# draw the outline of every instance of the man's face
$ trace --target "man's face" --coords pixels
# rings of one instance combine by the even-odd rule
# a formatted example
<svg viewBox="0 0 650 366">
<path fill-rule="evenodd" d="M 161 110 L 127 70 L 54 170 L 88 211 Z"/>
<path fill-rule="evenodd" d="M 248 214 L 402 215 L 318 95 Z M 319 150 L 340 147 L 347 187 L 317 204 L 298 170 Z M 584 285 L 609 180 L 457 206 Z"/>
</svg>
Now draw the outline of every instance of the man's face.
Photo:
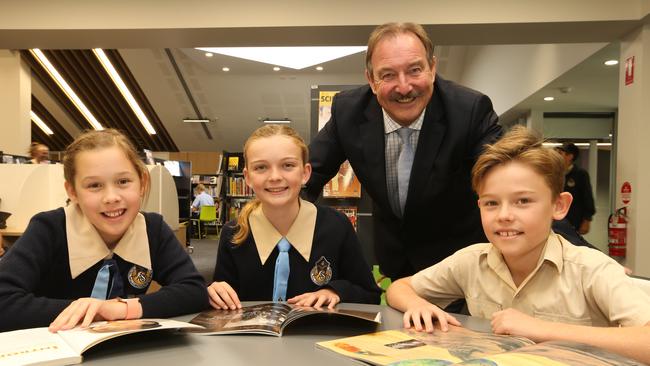
<svg viewBox="0 0 650 366">
<path fill-rule="evenodd" d="M 366 70 L 366 76 L 373 91 L 376 95 L 379 103 L 392 119 L 403 126 L 407 126 L 416 120 L 428 104 L 433 92 L 433 84 L 435 77 L 435 60 L 427 60 L 425 47 L 417 37 L 410 33 L 403 33 L 393 37 L 387 37 L 378 42 L 371 59 L 372 69 L 372 75 Z"/>
</svg>

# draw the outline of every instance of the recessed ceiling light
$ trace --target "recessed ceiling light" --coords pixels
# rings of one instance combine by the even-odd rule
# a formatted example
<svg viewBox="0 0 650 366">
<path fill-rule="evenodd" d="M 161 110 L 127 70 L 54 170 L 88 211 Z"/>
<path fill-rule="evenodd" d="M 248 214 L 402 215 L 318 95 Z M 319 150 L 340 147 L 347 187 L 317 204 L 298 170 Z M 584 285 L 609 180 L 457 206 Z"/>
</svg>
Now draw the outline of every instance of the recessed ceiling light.
<svg viewBox="0 0 650 366">
<path fill-rule="evenodd" d="M 611 59 L 613 60 L 608 60 L 604 62 L 605 65 L 610 66 L 616 65 L 620 62 L 617 60 L 615 60 Z"/>
<path fill-rule="evenodd" d="M 317 66 L 316 69 L 318 71 L 322 71 L 323 69 L 323 67 L 321 66 Z"/>
<path fill-rule="evenodd" d="M 545 97 L 542 99 L 545 101 L 552 101 L 556 98 L 549 96 Z"/>
<path fill-rule="evenodd" d="M 280 67 L 276 67 L 278 66 L 272 68 L 274 69 L 272 70 L 276 71 L 280 71 Z"/>
<path fill-rule="evenodd" d="M 222 70 L 222 71 L 227 72 L 231 70 L 227 67 L 223 67 Z"/>
<path fill-rule="evenodd" d="M 213 57 L 214 54 L 209 52 L 206 52 L 205 54 L 206 58 L 207 56 L 208 58 Z"/>
<path fill-rule="evenodd" d="M 218 48 L 208 47 L 196 48 L 202 51 L 221 54 L 250 60 L 293 69 L 301 69 L 320 64 L 336 59 L 365 51 L 367 46 L 324 46 L 322 47 L 232 47 Z"/>
</svg>

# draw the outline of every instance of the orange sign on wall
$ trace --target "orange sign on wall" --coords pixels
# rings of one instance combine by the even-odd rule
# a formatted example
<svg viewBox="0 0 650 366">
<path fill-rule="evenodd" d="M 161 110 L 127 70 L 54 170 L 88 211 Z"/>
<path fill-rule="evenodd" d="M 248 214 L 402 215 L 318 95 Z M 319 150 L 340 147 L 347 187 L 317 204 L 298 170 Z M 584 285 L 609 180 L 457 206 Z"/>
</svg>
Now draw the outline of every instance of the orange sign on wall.
<svg viewBox="0 0 650 366">
<path fill-rule="evenodd" d="M 633 56 L 626 58 L 625 65 L 625 85 L 629 85 L 633 83 L 634 79 L 634 56 Z"/>
</svg>

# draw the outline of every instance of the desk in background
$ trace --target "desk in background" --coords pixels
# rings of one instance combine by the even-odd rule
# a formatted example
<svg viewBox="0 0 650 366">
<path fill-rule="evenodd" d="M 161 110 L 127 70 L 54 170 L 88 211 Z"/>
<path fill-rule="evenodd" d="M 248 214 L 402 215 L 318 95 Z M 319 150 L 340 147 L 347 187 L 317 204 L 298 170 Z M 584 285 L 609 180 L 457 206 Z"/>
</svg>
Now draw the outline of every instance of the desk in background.
<svg viewBox="0 0 650 366">
<path fill-rule="evenodd" d="M 304 322 L 298 321 L 287 327 L 282 337 L 248 334 L 209 336 L 174 334 L 161 332 L 141 333 L 105 342 L 84 353 L 84 365 L 151 365 L 160 366 L 173 365 L 202 366 L 227 365 L 231 366 L 248 365 L 314 366 L 353 365 L 358 363 L 326 351 L 316 349 L 316 342 L 363 334 L 383 330 L 402 328 L 402 313 L 385 306 L 354 304 L 339 304 L 340 308 L 382 312 L 382 325 L 361 327 L 359 322 L 350 322 L 333 318 L 328 320 L 303 318 Z M 466 328 L 480 331 L 490 331 L 489 321 L 461 315 L 456 316 Z M 183 321 L 189 321 L 194 315 L 174 318 Z M 243 305 L 253 305 L 251 301 Z"/>
</svg>

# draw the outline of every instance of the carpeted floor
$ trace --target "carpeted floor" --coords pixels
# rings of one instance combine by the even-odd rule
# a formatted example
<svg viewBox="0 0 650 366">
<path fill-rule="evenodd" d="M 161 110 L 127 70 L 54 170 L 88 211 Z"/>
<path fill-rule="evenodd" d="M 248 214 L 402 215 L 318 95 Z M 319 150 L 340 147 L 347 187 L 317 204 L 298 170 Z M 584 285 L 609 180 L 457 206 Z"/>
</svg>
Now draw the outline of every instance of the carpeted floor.
<svg viewBox="0 0 650 366">
<path fill-rule="evenodd" d="M 211 283 L 216 260 L 218 245 L 218 236 L 208 236 L 208 239 L 192 239 L 191 244 L 194 248 L 193 252 L 190 255 L 198 271 L 202 274 L 206 281 L 206 283 Z"/>
</svg>

